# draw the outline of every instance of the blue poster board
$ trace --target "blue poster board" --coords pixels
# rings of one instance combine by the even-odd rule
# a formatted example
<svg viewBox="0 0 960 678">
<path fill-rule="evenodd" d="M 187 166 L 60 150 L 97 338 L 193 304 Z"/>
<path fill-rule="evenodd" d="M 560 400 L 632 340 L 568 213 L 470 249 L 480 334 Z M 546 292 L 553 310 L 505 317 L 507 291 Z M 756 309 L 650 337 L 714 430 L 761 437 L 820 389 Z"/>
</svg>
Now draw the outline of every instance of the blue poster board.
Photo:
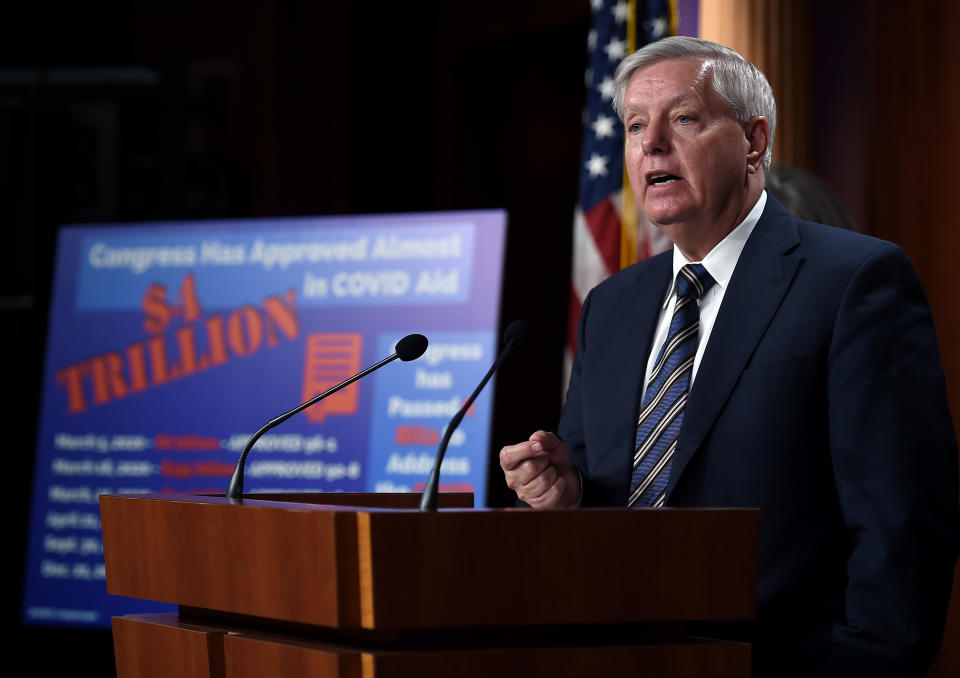
<svg viewBox="0 0 960 678">
<path fill-rule="evenodd" d="M 506 215 L 501 210 L 389 216 L 237 220 L 64 227 L 59 238 L 44 377 L 28 546 L 24 614 L 27 624 L 108 626 L 111 615 L 168 608 L 106 594 L 98 505 L 101 493 L 224 492 L 238 454 L 254 431 L 267 421 L 393 353 L 394 344 L 407 333 L 423 333 L 431 341 L 426 354 L 414 362 L 394 362 L 289 420 L 257 441 L 246 465 L 245 492 L 414 491 L 423 488 L 445 425 L 474 388 L 495 358 Z M 492 395 L 489 385 L 452 439 L 441 474 L 440 490 L 473 491 L 477 506 L 484 505 Z"/>
</svg>

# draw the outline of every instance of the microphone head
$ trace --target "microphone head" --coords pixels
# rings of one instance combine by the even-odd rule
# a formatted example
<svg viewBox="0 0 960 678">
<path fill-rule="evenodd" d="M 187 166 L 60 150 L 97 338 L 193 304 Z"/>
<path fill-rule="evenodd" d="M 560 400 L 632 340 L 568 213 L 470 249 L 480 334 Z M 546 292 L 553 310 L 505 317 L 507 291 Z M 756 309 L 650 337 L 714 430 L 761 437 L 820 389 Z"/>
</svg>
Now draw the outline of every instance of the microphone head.
<svg viewBox="0 0 960 678">
<path fill-rule="evenodd" d="M 426 350 L 428 345 L 428 341 L 426 337 L 420 334 L 410 334 L 398 341 L 395 347 L 395 351 L 398 357 L 403 361 L 411 361 L 416 359 L 423 355 Z"/>
<path fill-rule="evenodd" d="M 528 323 L 524 320 L 515 320 L 508 325 L 504 332 L 503 338 L 504 342 L 504 346 L 509 346 L 513 343 L 513 348 L 520 348 L 526 341 L 528 333 Z"/>
</svg>

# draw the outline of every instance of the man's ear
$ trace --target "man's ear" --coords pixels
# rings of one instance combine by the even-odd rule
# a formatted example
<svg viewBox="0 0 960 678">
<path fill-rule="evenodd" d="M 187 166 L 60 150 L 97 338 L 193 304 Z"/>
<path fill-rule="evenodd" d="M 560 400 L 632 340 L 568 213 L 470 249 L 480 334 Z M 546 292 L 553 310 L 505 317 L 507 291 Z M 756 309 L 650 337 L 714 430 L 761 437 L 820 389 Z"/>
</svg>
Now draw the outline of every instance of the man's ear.
<svg viewBox="0 0 960 678">
<path fill-rule="evenodd" d="M 748 173 L 755 173 L 760 171 L 763 167 L 763 162 L 769 142 L 769 136 L 770 130 L 768 120 L 763 116 L 755 116 L 746 124 L 745 131 L 745 136 L 749 145 L 748 153 L 746 157 Z"/>
</svg>

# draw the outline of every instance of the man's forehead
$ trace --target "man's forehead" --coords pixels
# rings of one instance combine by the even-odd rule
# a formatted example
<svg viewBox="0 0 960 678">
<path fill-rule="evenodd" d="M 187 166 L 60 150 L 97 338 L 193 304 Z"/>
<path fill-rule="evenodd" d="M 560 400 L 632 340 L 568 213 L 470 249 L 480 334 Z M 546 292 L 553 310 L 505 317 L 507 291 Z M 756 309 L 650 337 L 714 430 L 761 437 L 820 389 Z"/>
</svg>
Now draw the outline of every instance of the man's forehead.
<svg viewBox="0 0 960 678">
<path fill-rule="evenodd" d="M 711 83 L 715 66 L 714 60 L 700 57 L 686 56 L 663 59 L 639 68 L 631 75 L 628 85 L 640 80 L 648 80 L 669 81 L 681 86 L 688 86 L 703 88 Z"/>
<path fill-rule="evenodd" d="M 664 103 L 668 105 L 677 105 L 689 100 L 704 101 L 712 89 L 710 85 L 713 77 L 714 62 L 709 59 L 703 59 L 696 57 L 680 57 L 662 60 L 638 69 L 632 75 L 626 87 L 624 106 L 625 111 L 646 107 L 656 97 L 665 98 Z"/>
</svg>

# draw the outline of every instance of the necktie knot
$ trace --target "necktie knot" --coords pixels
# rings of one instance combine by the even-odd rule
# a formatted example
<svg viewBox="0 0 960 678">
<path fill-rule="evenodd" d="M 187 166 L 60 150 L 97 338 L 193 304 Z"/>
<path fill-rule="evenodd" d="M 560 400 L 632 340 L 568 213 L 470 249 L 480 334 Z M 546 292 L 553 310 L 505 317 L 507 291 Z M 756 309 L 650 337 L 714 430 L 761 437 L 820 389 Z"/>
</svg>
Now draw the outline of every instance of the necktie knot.
<svg viewBox="0 0 960 678">
<path fill-rule="evenodd" d="M 715 282 L 702 264 L 696 263 L 694 264 L 688 264 L 682 267 L 677 277 L 677 296 L 686 297 L 696 301 L 705 294 Z"/>
</svg>

